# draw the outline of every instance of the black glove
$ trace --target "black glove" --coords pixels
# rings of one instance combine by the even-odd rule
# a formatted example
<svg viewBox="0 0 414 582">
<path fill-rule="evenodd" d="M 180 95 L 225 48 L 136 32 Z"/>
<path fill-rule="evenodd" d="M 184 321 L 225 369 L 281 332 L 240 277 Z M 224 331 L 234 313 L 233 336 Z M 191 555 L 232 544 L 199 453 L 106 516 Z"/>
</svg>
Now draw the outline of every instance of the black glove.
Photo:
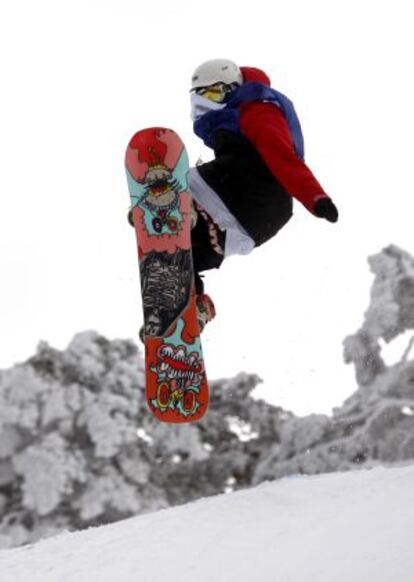
<svg viewBox="0 0 414 582">
<path fill-rule="evenodd" d="M 338 211 L 335 205 L 329 197 L 325 197 L 320 199 L 315 203 L 314 210 L 315 215 L 321 218 L 325 218 L 327 220 L 332 223 L 337 222 L 338 218 Z"/>
<path fill-rule="evenodd" d="M 133 228 L 134 226 L 133 215 L 133 211 L 131 208 L 128 212 L 127 219 L 129 223 Z"/>
</svg>

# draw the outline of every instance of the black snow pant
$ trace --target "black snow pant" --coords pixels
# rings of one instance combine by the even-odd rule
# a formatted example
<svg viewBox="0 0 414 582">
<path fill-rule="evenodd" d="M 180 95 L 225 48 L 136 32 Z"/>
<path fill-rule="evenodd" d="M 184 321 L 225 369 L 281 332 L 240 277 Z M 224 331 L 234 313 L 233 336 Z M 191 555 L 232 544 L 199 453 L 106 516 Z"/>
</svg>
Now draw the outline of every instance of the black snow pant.
<svg viewBox="0 0 414 582">
<path fill-rule="evenodd" d="M 292 215 L 292 198 L 272 174 L 254 147 L 244 136 L 225 130 L 217 131 L 214 138 L 214 147 L 215 159 L 197 167 L 198 172 L 210 188 L 214 190 L 229 210 L 255 242 L 255 246 L 259 246 L 271 238 L 288 222 Z M 198 274 L 205 270 L 220 267 L 223 257 L 215 252 L 211 247 L 207 225 L 200 215 L 197 224 L 192 233 L 193 254 L 196 279 L 201 281 L 198 285 L 202 289 L 202 283 Z M 225 233 L 221 233 L 224 249 Z"/>
</svg>

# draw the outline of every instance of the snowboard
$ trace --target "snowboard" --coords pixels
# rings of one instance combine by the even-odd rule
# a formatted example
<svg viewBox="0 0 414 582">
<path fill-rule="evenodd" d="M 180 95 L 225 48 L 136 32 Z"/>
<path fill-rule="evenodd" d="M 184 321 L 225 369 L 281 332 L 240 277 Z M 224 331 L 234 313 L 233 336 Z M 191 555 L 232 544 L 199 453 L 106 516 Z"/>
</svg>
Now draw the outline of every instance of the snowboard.
<svg viewBox="0 0 414 582">
<path fill-rule="evenodd" d="M 196 299 L 191 242 L 191 199 L 187 184 L 188 158 L 184 144 L 176 133 L 169 128 L 151 127 L 137 132 L 131 139 L 127 147 L 125 161 L 132 214 L 137 244 L 144 322 L 145 363 L 146 375 L 146 397 L 149 408 L 158 420 L 171 423 L 183 423 L 199 420 L 205 413 L 208 405 L 209 391 L 205 369 L 196 310 Z"/>
</svg>

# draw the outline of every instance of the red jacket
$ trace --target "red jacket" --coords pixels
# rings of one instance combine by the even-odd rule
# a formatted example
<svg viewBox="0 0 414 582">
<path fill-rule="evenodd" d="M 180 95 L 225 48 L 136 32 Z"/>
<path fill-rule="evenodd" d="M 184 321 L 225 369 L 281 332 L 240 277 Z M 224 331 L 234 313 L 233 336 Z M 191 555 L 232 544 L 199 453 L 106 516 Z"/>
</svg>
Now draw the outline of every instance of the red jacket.
<svg viewBox="0 0 414 582">
<path fill-rule="evenodd" d="M 305 163 L 296 155 L 287 122 L 282 112 L 275 104 L 263 102 L 253 102 L 241 105 L 240 127 L 242 132 L 255 147 L 272 173 L 282 185 L 289 194 L 301 202 L 311 213 L 318 199 L 328 197 L 321 186 Z M 251 81 L 258 82 L 270 86 L 270 80 L 264 72 L 256 68 L 242 67 L 241 71 L 245 82 Z"/>
</svg>

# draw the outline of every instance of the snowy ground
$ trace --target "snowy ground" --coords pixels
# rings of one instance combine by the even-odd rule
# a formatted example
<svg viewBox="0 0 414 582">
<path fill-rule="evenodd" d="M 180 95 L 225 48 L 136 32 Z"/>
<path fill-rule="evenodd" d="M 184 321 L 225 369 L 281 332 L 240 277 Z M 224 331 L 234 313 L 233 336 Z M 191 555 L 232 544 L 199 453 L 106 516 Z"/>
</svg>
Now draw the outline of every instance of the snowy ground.
<svg viewBox="0 0 414 582">
<path fill-rule="evenodd" d="M 254 580 L 262 582 L 368 582 L 412 582 L 414 574 L 414 466 L 392 469 L 378 469 L 313 477 L 285 479 L 246 491 L 206 499 L 184 506 L 77 533 L 66 533 L 32 546 L 0 552 L 0 582 L 250 582 Z"/>
</svg>

